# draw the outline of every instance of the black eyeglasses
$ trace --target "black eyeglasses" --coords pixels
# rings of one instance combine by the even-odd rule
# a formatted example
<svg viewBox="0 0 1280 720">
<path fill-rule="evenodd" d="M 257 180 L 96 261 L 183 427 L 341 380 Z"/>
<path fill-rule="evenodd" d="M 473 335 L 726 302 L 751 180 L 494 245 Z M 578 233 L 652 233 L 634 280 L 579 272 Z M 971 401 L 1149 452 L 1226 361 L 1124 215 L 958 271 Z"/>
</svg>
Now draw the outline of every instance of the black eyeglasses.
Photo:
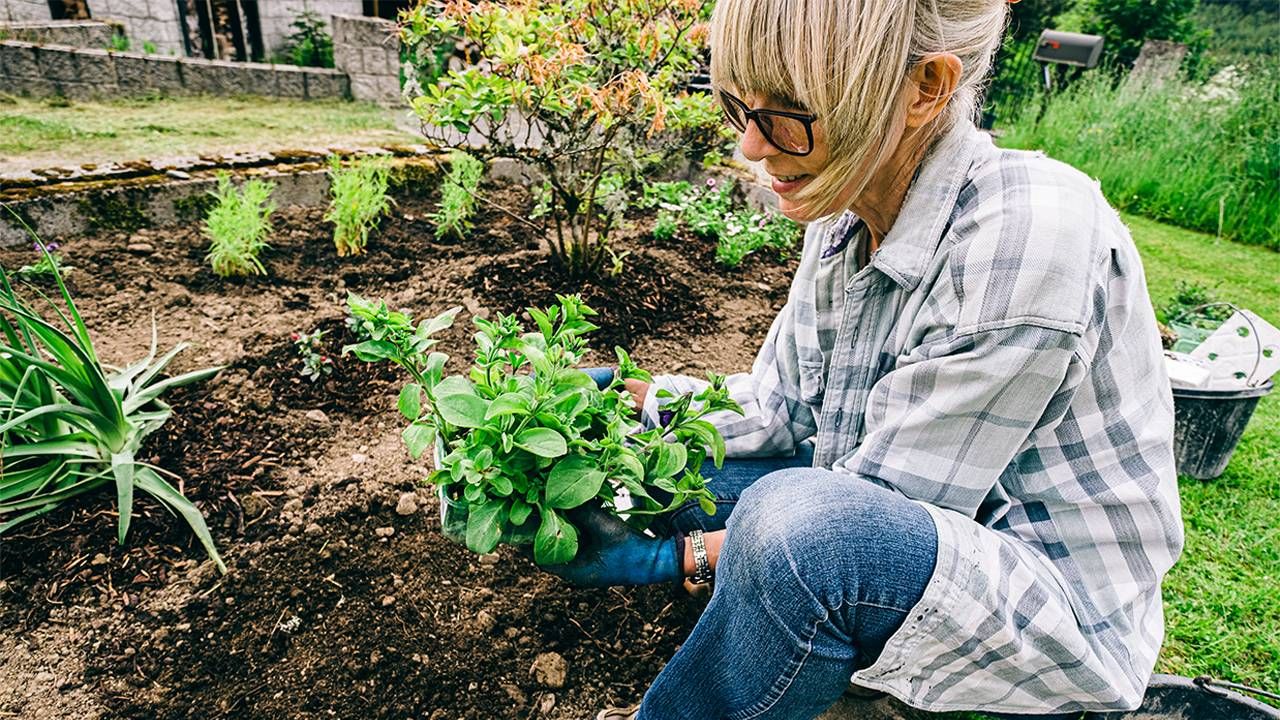
<svg viewBox="0 0 1280 720">
<path fill-rule="evenodd" d="M 729 124 L 739 131 L 745 133 L 749 122 L 754 121 L 765 139 L 784 153 L 796 156 L 804 156 L 813 152 L 813 123 L 817 118 L 815 114 L 787 111 L 749 108 L 744 101 L 723 90 L 717 89 L 716 93 L 719 99 Z"/>
</svg>

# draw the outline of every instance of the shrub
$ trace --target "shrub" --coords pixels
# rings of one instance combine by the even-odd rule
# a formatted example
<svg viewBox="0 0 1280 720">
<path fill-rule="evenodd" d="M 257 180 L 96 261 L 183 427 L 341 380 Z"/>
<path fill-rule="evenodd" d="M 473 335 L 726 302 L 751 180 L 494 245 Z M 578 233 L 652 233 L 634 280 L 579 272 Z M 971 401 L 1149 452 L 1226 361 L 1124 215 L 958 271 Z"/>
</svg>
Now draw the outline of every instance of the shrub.
<svg viewBox="0 0 1280 720">
<path fill-rule="evenodd" d="M 1157 86 L 1129 82 L 1115 83 L 1103 74 L 1085 77 L 1050 99 L 1041 117 L 1039 107 L 1028 107 L 1008 128 L 1000 143 L 1010 147 L 1040 149 L 1098 179 L 1107 198 L 1119 208 L 1230 239 L 1280 249 L 1280 117 L 1280 73 L 1260 69 L 1239 84 L 1226 79 L 1204 84 L 1170 79 Z"/>
<path fill-rule="evenodd" d="M 290 26 L 294 31 L 285 39 L 285 55 L 293 65 L 329 68 L 334 67 L 334 52 L 332 38 L 321 15 L 313 11 L 303 10 L 295 14 Z"/>
<path fill-rule="evenodd" d="M 91 337 L 56 267 L 49 259 L 64 308 L 45 300 L 54 310 L 47 320 L 35 305 L 16 295 L 4 269 L 0 266 L 0 469 L 0 536 L 19 524 L 49 511 L 71 499 L 113 484 L 117 492 L 118 540 L 123 545 L 129 528 L 134 494 L 140 488 L 183 517 L 220 570 L 226 572 L 201 513 L 150 464 L 135 459 L 145 437 L 162 426 L 171 415 L 171 408 L 160 399 L 166 390 L 212 377 L 220 368 L 210 368 L 163 379 L 161 374 L 186 344 L 180 344 L 161 357 L 156 357 L 156 331 L 153 322 L 151 351 L 146 357 L 123 369 L 109 372 L 98 358 Z"/>
<path fill-rule="evenodd" d="M 639 0 L 529 0 L 517 3 L 453 1 L 422 3 L 405 14 L 403 39 L 410 48 L 432 53 L 445 39 L 459 40 L 472 50 L 470 66 L 448 70 L 422 88 L 423 94 L 411 101 L 427 133 L 436 143 L 455 148 L 484 141 L 475 151 L 483 161 L 495 157 L 513 158 L 540 173 L 539 213 L 529 220 L 547 235 L 553 259 L 575 277 L 597 276 L 609 257 L 607 240 L 647 175 L 675 159 L 696 161 L 731 139 L 721 121 L 720 111 L 711 95 L 686 93 L 685 87 L 705 42 L 709 3 L 693 0 L 648 2 Z"/>
<path fill-rule="evenodd" d="M 391 200 L 387 195 L 390 167 L 386 161 L 380 158 L 362 158 L 343 168 L 337 156 L 331 156 L 329 162 L 331 202 L 324 219 L 335 224 L 334 242 L 339 256 L 358 255 L 364 253 L 369 234 L 378 224 L 380 217 L 390 209 Z"/>
<path fill-rule="evenodd" d="M 616 347 L 619 366 L 612 383 L 603 390 L 576 366 L 587 351 L 584 335 L 597 328 L 587 318 L 596 314 L 576 296 L 559 296 L 559 305 L 544 310 L 528 309 L 538 331 L 526 333 L 514 316 L 501 315 L 494 321 L 477 318 L 475 364 L 467 375 L 443 376 L 447 355 L 429 351 L 435 342 L 431 336 L 451 325 L 459 307 L 414 325 L 410 316 L 352 295 L 347 303 L 371 339 L 343 349 L 368 362 L 390 361 L 405 369 L 413 379 L 400 392 L 398 407 L 409 423 L 402 436 L 415 459 L 436 442 L 440 461 L 428 480 L 466 509 L 465 544 L 476 553 L 490 553 L 500 541 L 532 545 L 539 564 L 564 564 L 578 553 L 578 533 L 567 512 L 592 503 L 625 515 L 626 521 L 642 531 L 654 514 L 669 512 L 694 499 L 713 515 L 716 507 L 699 469 L 708 456 L 720 467 L 726 448 L 718 431 L 704 416 L 715 411 L 742 411 L 729 396 L 722 376 L 712 375 L 706 391 L 674 400 L 663 409 L 671 412 L 663 427 L 634 433 L 633 400 L 623 383 L 626 378 L 652 379 Z M 618 504 L 624 488 L 635 504 L 623 512 Z"/>
<path fill-rule="evenodd" d="M 478 187 L 486 167 L 483 162 L 460 150 L 452 153 L 450 157 L 450 169 L 441 188 L 441 199 L 436 212 L 429 217 L 436 226 L 435 235 L 437 239 L 451 237 L 460 240 L 472 229 L 471 219 L 475 211 Z"/>
<path fill-rule="evenodd" d="M 1197 8 L 1198 0 L 1079 0 L 1075 5 L 1059 17 L 1059 29 L 1079 31 L 1104 36 L 1103 63 L 1112 67 L 1127 68 L 1133 65 L 1145 40 L 1153 39 L 1187 42 L 1197 39 L 1197 30 L 1190 14 Z"/>
<path fill-rule="evenodd" d="M 216 274 L 223 277 L 235 275 L 265 274 L 265 269 L 257 256 L 267 246 L 266 239 L 271 230 L 270 217 L 276 206 L 269 200 L 276 184 L 260 180 L 249 180 L 239 192 L 235 189 L 228 173 L 220 173 L 217 178 L 218 186 L 212 193 L 216 202 L 206 218 L 205 233 L 212 243 L 206 258 Z"/>
</svg>

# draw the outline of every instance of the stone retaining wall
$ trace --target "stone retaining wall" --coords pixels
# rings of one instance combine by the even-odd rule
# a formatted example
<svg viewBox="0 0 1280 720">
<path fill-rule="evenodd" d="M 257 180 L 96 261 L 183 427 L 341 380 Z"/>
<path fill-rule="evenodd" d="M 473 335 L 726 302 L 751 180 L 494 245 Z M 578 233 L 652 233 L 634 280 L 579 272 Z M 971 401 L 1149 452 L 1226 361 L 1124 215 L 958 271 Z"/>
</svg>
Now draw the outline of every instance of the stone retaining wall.
<svg viewBox="0 0 1280 720">
<path fill-rule="evenodd" d="M 315 99 L 351 97 L 350 86 L 345 73 L 329 69 L 183 58 L 56 45 L 40 45 L 17 41 L 0 41 L 0 86 L 9 92 L 32 97 L 62 96 L 72 99 L 94 99 L 157 93 L 168 95 L 258 95 L 274 97 Z"/>
<path fill-rule="evenodd" d="M 332 19 L 335 67 L 349 76 L 352 98 L 385 104 L 397 104 L 401 102 L 400 73 L 400 43 L 396 24 L 383 19 L 341 15 L 334 15 Z"/>
<path fill-rule="evenodd" d="M 86 48 L 105 49 L 109 47 L 116 32 L 115 27 L 109 23 L 97 21 L 44 21 L 42 22 L 0 23 L 0 40 L 16 40 L 35 43 L 44 43 Z"/>
<path fill-rule="evenodd" d="M 51 17 L 50 8 L 46 0 L 4 0 L 0 5 L 0 21 L 12 22 L 49 21 Z"/>
<path fill-rule="evenodd" d="M 123 26 L 133 48 L 140 50 L 145 42 L 151 42 L 159 53 L 169 55 L 186 55 L 182 37 L 182 26 L 179 18 L 177 3 L 173 0 L 90 0 L 89 5 L 93 18 L 117 22 Z"/>
</svg>

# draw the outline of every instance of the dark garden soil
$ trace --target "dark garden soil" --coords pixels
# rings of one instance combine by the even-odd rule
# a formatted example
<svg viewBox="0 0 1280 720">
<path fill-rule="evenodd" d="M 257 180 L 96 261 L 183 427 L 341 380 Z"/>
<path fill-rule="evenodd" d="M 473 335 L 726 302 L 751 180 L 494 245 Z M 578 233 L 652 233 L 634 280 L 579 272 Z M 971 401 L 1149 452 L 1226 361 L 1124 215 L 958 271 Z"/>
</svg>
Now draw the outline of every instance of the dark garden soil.
<svg viewBox="0 0 1280 720">
<path fill-rule="evenodd" d="M 713 264 L 710 244 L 690 238 L 654 244 L 642 218 L 615 242 L 627 255 L 623 274 L 586 288 L 558 273 L 536 249 L 539 241 L 523 224 L 493 209 L 483 212 L 471 237 L 456 243 L 434 241 L 430 198 L 405 197 L 359 258 L 336 258 L 320 209 L 288 208 L 277 213 L 264 277 L 224 281 L 208 272 L 198 226 L 177 226 L 120 234 L 61 239 L 69 283 L 104 359 L 120 366 L 146 353 L 154 315 L 161 350 L 190 341 L 173 370 L 223 365 L 216 379 L 168 394 L 175 415 L 143 448 L 142 457 L 182 478 L 181 488 L 203 510 L 231 573 L 218 577 L 183 523 L 148 498 L 139 496 L 127 544 L 116 545 L 112 494 L 84 498 L 14 530 L 0 542 L 0 718 L 587 718 L 605 701 L 635 701 L 687 635 L 703 605 L 671 587 L 582 591 L 568 587 L 509 548 L 480 558 L 438 534 L 438 505 L 422 480 L 429 469 L 403 452 L 394 400 L 401 380 L 391 369 L 368 366 L 339 353 L 348 338 L 343 301 L 351 290 L 427 316 L 459 304 L 466 309 L 441 342 L 456 373 L 470 359 L 471 318 L 551 303 L 556 293 L 580 291 L 600 313 L 591 363 L 609 363 L 613 344 L 626 346 L 643 366 L 658 372 L 745 371 L 784 298 L 793 262 L 760 256 L 731 272 Z M 304 380 L 290 334 L 321 329 L 335 370 L 319 383 Z M 523 215 L 530 200 L 522 188 L 506 188 L 491 195 Z M 9 269 L 31 262 L 29 249 L 0 250 L 0 264 Z"/>
</svg>

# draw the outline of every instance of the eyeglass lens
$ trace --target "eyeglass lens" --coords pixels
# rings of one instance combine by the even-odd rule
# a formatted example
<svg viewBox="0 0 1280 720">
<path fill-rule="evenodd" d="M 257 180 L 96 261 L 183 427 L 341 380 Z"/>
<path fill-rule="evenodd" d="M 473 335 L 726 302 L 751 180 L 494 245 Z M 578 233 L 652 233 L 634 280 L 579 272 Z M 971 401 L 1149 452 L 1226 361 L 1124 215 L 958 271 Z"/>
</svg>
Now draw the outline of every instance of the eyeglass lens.
<svg viewBox="0 0 1280 720">
<path fill-rule="evenodd" d="M 804 122 L 798 119 L 758 111 L 750 114 L 745 105 L 724 93 L 720 93 L 720 101 L 728 122 L 739 132 L 746 132 L 749 119 L 753 117 L 766 140 L 785 151 L 798 154 L 804 154 L 810 151 L 808 134 Z"/>
</svg>

